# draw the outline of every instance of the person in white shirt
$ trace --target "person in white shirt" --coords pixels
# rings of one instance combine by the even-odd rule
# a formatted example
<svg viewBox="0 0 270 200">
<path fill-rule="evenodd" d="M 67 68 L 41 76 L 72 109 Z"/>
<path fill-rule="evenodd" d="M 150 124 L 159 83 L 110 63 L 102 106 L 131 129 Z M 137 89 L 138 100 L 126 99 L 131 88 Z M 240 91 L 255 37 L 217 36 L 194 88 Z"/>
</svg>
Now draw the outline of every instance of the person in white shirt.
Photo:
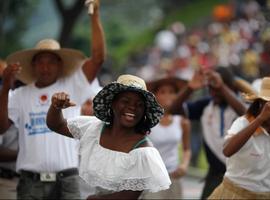
<svg viewBox="0 0 270 200">
<path fill-rule="evenodd" d="M 79 165 L 77 143 L 75 140 L 61 136 L 51 131 L 46 124 L 46 116 L 50 103 L 51 96 L 58 91 L 67 91 L 78 105 L 68 110 L 63 114 L 67 117 L 72 117 L 80 115 L 80 106 L 89 96 L 91 92 L 91 83 L 96 76 L 104 60 L 105 49 L 104 40 L 104 36 L 99 16 L 99 2 L 96 0 L 94 12 L 90 18 L 92 26 L 92 57 L 88 58 L 81 52 L 73 49 L 61 48 L 58 42 L 52 39 L 45 39 L 40 41 L 34 49 L 29 49 L 16 52 L 7 57 L 7 61 L 8 65 L 3 72 L 3 86 L 0 95 L 0 133 L 2 134 L 13 124 L 18 128 L 19 134 L 19 151 L 16 166 L 16 171 L 21 174 L 17 189 L 17 199 L 48 199 L 79 199 L 80 197 L 78 182 L 78 163 Z M 27 85 L 16 89 L 9 98 L 8 94 L 16 77 Z"/>
<path fill-rule="evenodd" d="M 244 99 L 251 103 L 245 115 L 239 117 L 234 121 L 225 138 L 225 143 L 223 149 L 223 154 L 227 157 L 226 162 L 227 169 L 223 181 L 214 191 L 209 197 L 209 199 L 270 199 L 270 140 L 270 78 L 268 77 L 262 79 L 262 84 L 258 95 L 250 94 L 245 94 Z"/>
<path fill-rule="evenodd" d="M 160 153 L 171 179 L 172 183 L 169 189 L 165 190 L 155 193 L 145 193 L 143 199 L 181 199 L 182 197 L 181 177 L 185 175 L 187 171 L 191 157 L 190 140 L 190 121 L 182 115 L 173 115 L 167 111 L 175 99 L 178 91 L 186 84 L 186 81 L 180 79 L 175 77 L 165 77 L 153 81 L 147 82 L 147 87 L 150 91 L 154 93 L 158 101 L 165 111 L 164 115 L 156 126 L 151 129 L 151 133 L 149 137 L 155 148 L 157 148 Z M 179 148 L 182 143 L 182 160 L 179 159 Z"/>
<path fill-rule="evenodd" d="M 163 190 L 168 189 L 171 183 L 168 173 L 157 149 L 151 146 L 147 139 L 146 135 L 150 133 L 150 128 L 154 127 L 159 121 L 163 114 L 163 110 L 157 102 L 154 95 L 147 90 L 145 83 L 141 78 L 130 75 L 122 75 L 116 81 L 107 85 L 97 94 L 93 100 L 94 116 L 82 116 L 75 118 L 66 120 L 63 116 L 62 109 L 75 105 L 70 100 L 69 95 L 63 92 L 54 94 L 52 98 L 52 102 L 47 115 L 47 124 L 49 128 L 58 133 L 69 137 L 79 139 L 80 143 L 80 175 L 93 191 L 87 199 L 103 198 L 116 199 L 137 199 L 141 195 L 142 191 L 156 192 Z"/>
<path fill-rule="evenodd" d="M 222 149 L 226 132 L 236 117 L 245 113 L 246 108 L 243 102 L 238 98 L 237 93 L 240 89 L 245 89 L 236 84 L 233 74 L 228 68 L 218 67 L 214 70 L 203 70 L 197 71 L 187 85 L 180 90 L 176 99 L 169 110 L 173 113 L 183 113 L 191 120 L 200 120 L 202 127 L 203 144 L 208 164 L 208 169 L 203 190 L 201 195 L 201 199 L 206 199 L 218 185 L 222 182 L 224 174 L 226 170 L 225 161 L 225 157 L 222 152 Z M 207 95 L 191 101 L 186 101 L 194 91 L 207 87 L 209 95 Z"/>
</svg>

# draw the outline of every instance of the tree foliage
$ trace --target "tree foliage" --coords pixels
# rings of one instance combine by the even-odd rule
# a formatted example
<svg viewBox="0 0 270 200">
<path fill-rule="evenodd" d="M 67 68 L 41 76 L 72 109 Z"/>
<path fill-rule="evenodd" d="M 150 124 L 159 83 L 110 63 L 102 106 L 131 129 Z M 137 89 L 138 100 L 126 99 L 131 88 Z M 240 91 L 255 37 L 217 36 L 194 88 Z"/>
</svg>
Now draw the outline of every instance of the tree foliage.
<svg viewBox="0 0 270 200">
<path fill-rule="evenodd" d="M 81 13 L 83 8 L 84 8 L 84 0 L 74 0 L 73 4 L 70 6 L 65 6 L 65 2 L 62 0 L 55 0 L 55 5 L 59 14 L 61 17 L 62 25 L 61 30 L 59 34 L 59 41 L 62 46 L 69 46 L 70 44 L 72 32 L 76 22 L 77 22 L 78 18 Z"/>
<path fill-rule="evenodd" d="M 1 0 L 0 3 L 0 58 L 4 58 L 15 50 L 22 48 L 22 37 L 24 33 L 28 27 L 27 25 L 29 18 L 34 10 L 35 5 L 40 2 L 37 0 Z"/>
</svg>

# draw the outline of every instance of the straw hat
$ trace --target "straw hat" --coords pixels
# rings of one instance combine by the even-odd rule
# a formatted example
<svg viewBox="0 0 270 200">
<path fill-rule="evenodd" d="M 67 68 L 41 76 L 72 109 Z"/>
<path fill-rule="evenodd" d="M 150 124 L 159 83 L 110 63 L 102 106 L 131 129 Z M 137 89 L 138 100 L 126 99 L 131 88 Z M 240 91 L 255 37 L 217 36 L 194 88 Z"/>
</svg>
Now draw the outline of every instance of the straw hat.
<svg viewBox="0 0 270 200">
<path fill-rule="evenodd" d="M 258 94 L 254 93 L 253 94 L 249 93 L 244 93 L 242 94 L 244 99 L 249 102 L 252 102 L 256 100 L 257 99 L 261 99 L 266 101 L 270 101 L 270 77 L 266 77 L 262 79 L 262 82 L 260 90 Z"/>
<path fill-rule="evenodd" d="M 113 82 L 107 85 L 97 94 L 93 100 L 94 115 L 101 120 L 109 123 L 112 117 L 110 113 L 111 113 L 111 108 L 114 97 L 121 92 L 130 91 L 138 92 L 144 96 L 146 109 L 145 115 L 149 122 L 149 127 L 151 128 L 155 126 L 163 115 L 164 111 L 162 107 L 158 104 L 153 94 L 147 90 L 145 82 L 140 78 L 136 76 L 130 75 L 120 75 L 116 82 Z"/>
<path fill-rule="evenodd" d="M 55 40 L 51 39 L 45 39 L 40 41 L 39 41 L 33 49 L 28 49 L 20 51 L 15 52 L 8 56 L 6 60 L 8 64 L 19 62 L 22 66 L 22 70 L 20 74 L 18 74 L 17 78 L 23 82 L 27 84 L 31 83 L 35 81 L 35 78 L 32 72 L 32 60 L 35 55 L 42 52 L 50 52 L 55 54 L 60 57 L 63 63 L 64 68 L 63 69 L 63 76 L 67 76 L 71 74 L 76 68 L 81 66 L 86 57 L 82 52 L 77 50 L 65 48 L 61 48 L 59 43 Z"/>
</svg>

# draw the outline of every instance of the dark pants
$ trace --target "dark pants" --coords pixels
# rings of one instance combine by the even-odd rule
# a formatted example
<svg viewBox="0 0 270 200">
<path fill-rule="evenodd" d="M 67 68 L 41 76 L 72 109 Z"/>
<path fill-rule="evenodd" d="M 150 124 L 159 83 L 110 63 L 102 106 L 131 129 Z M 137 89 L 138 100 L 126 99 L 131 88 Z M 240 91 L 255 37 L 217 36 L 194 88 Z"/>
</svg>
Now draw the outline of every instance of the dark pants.
<svg viewBox="0 0 270 200">
<path fill-rule="evenodd" d="M 207 199 L 215 189 L 223 180 L 224 173 L 218 173 L 213 170 L 209 169 L 209 170 L 205 179 L 205 183 L 201 197 L 201 199 Z"/>
<path fill-rule="evenodd" d="M 80 199 L 79 182 L 79 178 L 78 173 L 67 175 L 69 176 L 61 176 L 57 175 L 56 181 L 50 182 L 45 182 L 41 181 L 39 175 L 35 173 L 22 171 L 17 188 L 17 199 Z"/>
</svg>

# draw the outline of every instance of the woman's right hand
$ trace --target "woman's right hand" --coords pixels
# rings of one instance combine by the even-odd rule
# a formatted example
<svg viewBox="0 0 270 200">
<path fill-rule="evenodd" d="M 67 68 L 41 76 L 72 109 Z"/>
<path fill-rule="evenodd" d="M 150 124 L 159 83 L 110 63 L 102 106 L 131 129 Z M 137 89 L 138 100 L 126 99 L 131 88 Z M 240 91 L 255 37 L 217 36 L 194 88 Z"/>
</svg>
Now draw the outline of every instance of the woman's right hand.
<svg viewBox="0 0 270 200">
<path fill-rule="evenodd" d="M 76 104 L 72 102 L 70 102 L 70 98 L 68 94 L 63 92 L 59 92 L 61 93 L 56 93 L 52 96 L 51 100 L 52 104 L 53 107 L 57 109 L 62 109 L 70 107 L 77 105 Z"/>
</svg>

